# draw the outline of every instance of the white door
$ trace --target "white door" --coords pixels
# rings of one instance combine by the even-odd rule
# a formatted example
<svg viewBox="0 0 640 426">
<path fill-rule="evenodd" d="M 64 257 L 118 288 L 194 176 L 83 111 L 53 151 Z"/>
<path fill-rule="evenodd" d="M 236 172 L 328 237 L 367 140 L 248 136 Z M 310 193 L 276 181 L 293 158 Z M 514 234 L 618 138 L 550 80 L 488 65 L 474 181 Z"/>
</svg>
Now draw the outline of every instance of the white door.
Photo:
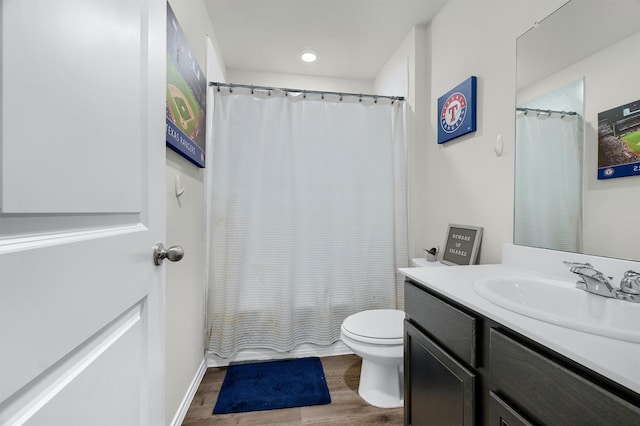
<svg viewBox="0 0 640 426">
<path fill-rule="evenodd" d="M 152 263 L 153 244 L 164 239 L 165 118 L 166 0 L 1 0 L 0 162 L 0 424 L 77 425 L 164 425 L 164 267 Z"/>
</svg>

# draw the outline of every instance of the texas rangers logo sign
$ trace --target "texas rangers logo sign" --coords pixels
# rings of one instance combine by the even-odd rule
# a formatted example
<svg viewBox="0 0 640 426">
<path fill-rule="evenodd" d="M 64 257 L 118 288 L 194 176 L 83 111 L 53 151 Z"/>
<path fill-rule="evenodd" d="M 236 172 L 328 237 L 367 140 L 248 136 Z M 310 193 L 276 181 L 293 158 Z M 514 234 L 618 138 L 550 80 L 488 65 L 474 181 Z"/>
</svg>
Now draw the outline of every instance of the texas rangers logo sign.
<svg viewBox="0 0 640 426">
<path fill-rule="evenodd" d="M 466 114 L 467 106 L 467 102 L 466 98 L 462 93 L 456 92 L 448 97 L 445 101 L 440 114 L 440 125 L 445 133 L 451 133 L 457 130 L 463 122 Z"/>
<path fill-rule="evenodd" d="M 438 99 L 439 122 L 438 131 L 438 143 L 440 144 L 465 134 L 476 131 L 476 77 L 473 76 L 468 79 L 454 88 Z"/>
</svg>

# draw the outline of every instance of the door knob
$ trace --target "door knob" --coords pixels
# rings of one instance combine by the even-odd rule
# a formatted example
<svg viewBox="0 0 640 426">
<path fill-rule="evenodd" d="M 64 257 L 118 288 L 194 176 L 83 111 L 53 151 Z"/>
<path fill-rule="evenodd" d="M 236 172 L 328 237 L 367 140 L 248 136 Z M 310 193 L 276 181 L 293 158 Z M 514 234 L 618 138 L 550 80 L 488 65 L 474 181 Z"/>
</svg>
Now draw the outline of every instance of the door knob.
<svg viewBox="0 0 640 426">
<path fill-rule="evenodd" d="M 184 255 L 184 250 L 181 246 L 175 245 L 165 249 L 164 244 L 160 242 L 154 246 L 154 261 L 155 265 L 161 265 L 166 257 L 170 261 L 174 262 L 178 261 L 182 259 Z"/>
</svg>

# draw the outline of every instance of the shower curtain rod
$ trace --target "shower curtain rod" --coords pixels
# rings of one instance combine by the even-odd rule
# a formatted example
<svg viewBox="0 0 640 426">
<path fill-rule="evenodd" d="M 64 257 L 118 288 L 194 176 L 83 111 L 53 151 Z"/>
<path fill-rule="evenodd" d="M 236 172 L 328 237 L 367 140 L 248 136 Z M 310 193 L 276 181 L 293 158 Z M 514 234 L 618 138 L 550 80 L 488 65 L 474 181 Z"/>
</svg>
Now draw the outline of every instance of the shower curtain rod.
<svg viewBox="0 0 640 426">
<path fill-rule="evenodd" d="M 562 119 L 565 115 L 575 116 L 579 115 L 577 112 L 567 111 L 548 110 L 529 108 L 517 107 L 516 109 L 517 111 L 521 111 L 525 113 L 525 115 L 529 112 L 534 112 L 538 115 L 542 114 L 546 114 L 550 115 L 554 113 L 560 114 Z"/>
<path fill-rule="evenodd" d="M 390 99 L 392 102 L 397 101 L 404 101 L 405 97 L 399 96 L 373 95 L 367 94 L 360 94 L 341 92 L 296 89 L 284 88 L 277 88 L 265 86 L 261 86 L 213 82 L 209 82 L 209 85 L 219 87 L 227 87 L 231 89 L 236 88 L 245 88 L 253 90 L 260 90 L 269 91 L 278 90 L 287 93 L 301 93 L 304 95 L 309 94 L 332 95 L 340 96 L 341 100 L 343 96 L 350 96 L 362 98 L 374 98 L 375 101 L 380 98 L 385 99 Z"/>
</svg>

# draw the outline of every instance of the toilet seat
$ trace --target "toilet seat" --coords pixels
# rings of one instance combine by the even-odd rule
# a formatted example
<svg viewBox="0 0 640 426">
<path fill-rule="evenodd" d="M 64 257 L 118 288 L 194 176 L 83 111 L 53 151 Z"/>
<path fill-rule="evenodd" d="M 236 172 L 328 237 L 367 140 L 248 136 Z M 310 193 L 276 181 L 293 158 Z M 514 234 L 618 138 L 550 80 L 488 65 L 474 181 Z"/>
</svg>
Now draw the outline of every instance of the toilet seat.
<svg viewBox="0 0 640 426">
<path fill-rule="evenodd" d="M 343 333 L 348 337 L 354 340 L 366 343 L 386 345 L 396 345 L 403 344 L 403 323 L 405 316 L 404 312 L 400 310 L 388 309 L 375 309 L 356 313 L 346 318 L 343 323 L 341 328 Z"/>
</svg>

